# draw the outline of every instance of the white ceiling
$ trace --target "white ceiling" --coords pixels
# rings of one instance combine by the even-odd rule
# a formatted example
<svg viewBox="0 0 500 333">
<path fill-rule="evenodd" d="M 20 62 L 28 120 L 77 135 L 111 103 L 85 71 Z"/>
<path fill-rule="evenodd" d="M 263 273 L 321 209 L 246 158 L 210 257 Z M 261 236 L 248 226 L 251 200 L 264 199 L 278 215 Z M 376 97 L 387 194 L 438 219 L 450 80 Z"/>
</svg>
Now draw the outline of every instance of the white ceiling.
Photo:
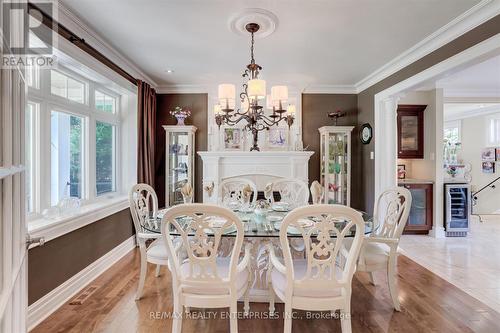
<svg viewBox="0 0 500 333">
<path fill-rule="evenodd" d="M 444 120 L 447 121 L 453 120 L 462 119 L 496 113 L 500 112 L 500 103 L 444 103 Z"/>
<path fill-rule="evenodd" d="M 446 96 L 471 97 L 500 97 L 500 56 L 496 56 L 478 64 L 472 66 L 438 81 L 435 86 L 443 88 Z"/>
<path fill-rule="evenodd" d="M 231 16 L 247 8 L 264 8 L 274 13 L 280 21 L 276 30 L 270 37 L 257 40 L 255 50 L 257 63 L 264 67 L 262 77 L 273 83 L 280 83 L 302 87 L 310 85 L 353 85 L 478 3 L 480 0 L 282 0 L 269 1 L 200 0 L 61 0 L 65 5 L 120 52 L 138 66 L 159 85 L 209 85 L 220 82 L 241 82 L 240 74 L 249 61 L 249 39 L 230 32 L 228 22 Z M 174 69 L 174 74 L 167 74 L 166 69 Z"/>
</svg>

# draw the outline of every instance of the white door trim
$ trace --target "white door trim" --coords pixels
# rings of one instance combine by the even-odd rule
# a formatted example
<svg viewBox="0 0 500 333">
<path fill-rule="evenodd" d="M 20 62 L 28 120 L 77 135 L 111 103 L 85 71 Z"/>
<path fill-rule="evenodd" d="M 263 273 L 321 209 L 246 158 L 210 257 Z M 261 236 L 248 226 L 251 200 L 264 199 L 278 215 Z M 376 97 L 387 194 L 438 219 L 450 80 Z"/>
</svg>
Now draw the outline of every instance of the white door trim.
<svg viewBox="0 0 500 333">
<path fill-rule="evenodd" d="M 473 64 L 478 63 L 500 53 L 500 33 L 443 61 L 427 69 L 376 94 L 374 104 L 375 148 L 375 198 L 381 194 L 383 189 L 392 187 L 397 184 L 396 174 L 393 170 L 393 165 L 396 166 L 397 156 L 397 149 L 392 149 L 392 146 L 396 140 L 397 124 L 394 122 L 395 114 L 387 114 L 391 100 L 397 98 L 412 88 L 427 81 L 435 80 L 446 74 L 459 71 Z M 391 146 L 391 150 L 386 148 Z"/>
</svg>

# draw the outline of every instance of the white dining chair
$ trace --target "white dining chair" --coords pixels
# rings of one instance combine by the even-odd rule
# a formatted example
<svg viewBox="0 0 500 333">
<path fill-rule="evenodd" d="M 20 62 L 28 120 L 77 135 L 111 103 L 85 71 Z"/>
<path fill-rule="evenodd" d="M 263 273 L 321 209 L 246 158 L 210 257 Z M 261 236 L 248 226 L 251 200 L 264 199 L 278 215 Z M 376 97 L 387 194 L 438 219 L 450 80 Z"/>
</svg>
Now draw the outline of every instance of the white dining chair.
<svg viewBox="0 0 500 333">
<path fill-rule="evenodd" d="M 237 300 L 244 297 L 244 312 L 248 315 L 249 307 L 248 294 L 250 282 L 250 256 L 251 244 L 246 245 L 243 258 L 239 261 L 243 240 L 244 233 L 243 224 L 233 212 L 225 208 L 219 206 L 195 203 L 179 205 L 168 210 L 162 220 L 162 234 L 167 246 L 172 274 L 172 288 L 174 303 L 174 313 L 172 333 L 181 333 L 183 308 L 195 307 L 200 308 L 229 308 L 230 332 L 237 333 Z M 235 233 L 230 256 L 222 257 L 219 251 L 222 236 L 227 232 Z M 177 255 L 172 240 L 172 235 L 180 235 L 181 241 L 181 247 L 187 255 L 186 259 L 181 261 Z"/>
<path fill-rule="evenodd" d="M 370 236 L 365 237 L 358 261 L 357 270 L 369 273 L 371 283 L 375 285 L 373 272 L 381 270 L 386 270 L 390 294 L 394 305 L 395 310 L 400 311 L 400 305 L 398 297 L 397 272 L 397 250 L 400 238 L 407 222 L 411 206 L 412 199 L 410 191 L 402 187 L 397 187 L 384 191 L 378 198 L 374 208 L 374 224 L 379 226 Z"/>
<path fill-rule="evenodd" d="M 283 256 L 283 262 L 278 257 L 272 244 L 268 246 L 269 251 L 270 267 L 267 274 L 270 285 L 270 312 L 274 314 L 274 295 L 278 297 L 285 303 L 284 326 L 284 333 L 290 333 L 292 328 L 292 309 L 297 309 L 309 311 L 332 311 L 340 310 L 342 332 L 351 332 L 350 309 L 352 288 L 351 284 L 364 233 L 364 222 L 360 213 L 349 207 L 338 205 L 326 205 L 322 204 L 303 207 L 295 209 L 284 218 L 280 230 L 280 243 Z M 306 248 L 306 259 L 292 259 L 289 240 L 287 231 L 289 227 L 299 231 Z M 341 251 L 346 236 L 353 236 L 353 241 L 348 251 Z M 304 221 L 311 223 L 309 228 L 304 227 Z"/>
<path fill-rule="evenodd" d="M 297 179 L 279 179 L 272 182 L 272 192 L 279 192 L 281 200 L 290 204 L 294 207 L 299 207 L 303 206 L 308 205 L 309 201 L 309 192 L 307 183 L 301 180 Z M 271 203 L 274 203 L 274 195 L 271 195 Z"/>
<path fill-rule="evenodd" d="M 238 201 L 243 203 L 243 190 L 247 185 L 251 188 L 253 192 L 253 196 L 251 202 L 253 205 L 256 202 L 258 193 L 256 184 L 253 182 L 251 180 L 239 177 L 233 177 L 221 181 L 218 186 L 218 200 L 219 204 L 223 205 L 227 198 L 232 197 Z"/>
<path fill-rule="evenodd" d="M 129 204 L 136 234 L 136 240 L 140 250 L 140 274 L 138 288 L 136 294 L 136 301 L 142 297 L 147 270 L 148 262 L 156 265 L 156 278 L 160 275 L 161 266 L 168 266 L 168 257 L 166 247 L 159 234 L 150 233 L 146 233 L 142 226 L 148 218 L 156 219 L 158 211 L 158 201 L 157 196 L 154 190 L 150 185 L 144 184 L 135 184 L 132 188 L 129 194 Z M 147 247 L 148 240 L 153 240 Z"/>
</svg>

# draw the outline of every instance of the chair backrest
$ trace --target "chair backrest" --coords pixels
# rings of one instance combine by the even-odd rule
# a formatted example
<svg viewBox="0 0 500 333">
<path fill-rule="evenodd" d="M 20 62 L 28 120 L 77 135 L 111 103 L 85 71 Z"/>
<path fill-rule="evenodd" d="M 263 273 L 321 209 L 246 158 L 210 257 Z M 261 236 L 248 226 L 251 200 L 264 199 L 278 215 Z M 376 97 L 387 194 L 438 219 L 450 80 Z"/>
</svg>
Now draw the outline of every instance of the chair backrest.
<svg viewBox="0 0 500 333">
<path fill-rule="evenodd" d="M 379 224 L 378 228 L 372 235 L 379 237 L 399 239 L 406 225 L 411 208 L 412 198 L 410 191 L 403 187 L 396 187 L 384 191 L 377 199 L 374 209 L 374 223 Z"/>
<path fill-rule="evenodd" d="M 282 201 L 287 202 L 291 204 L 295 207 L 299 207 L 307 205 L 309 201 L 309 192 L 307 184 L 303 181 L 298 179 L 278 179 L 272 183 L 272 188 L 273 192 L 279 192 Z M 274 196 L 271 196 L 271 202 L 274 202 Z"/>
<path fill-rule="evenodd" d="M 324 189 L 322 185 L 316 180 L 314 181 L 313 181 L 310 187 L 310 190 L 312 202 L 314 204 L 318 204 L 322 203 L 324 195 Z"/>
<path fill-rule="evenodd" d="M 218 200 L 219 204 L 222 204 L 225 198 L 232 196 L 239 201 L 242 202 L 243 195 L 242 190 L 248 184 L 253 191 L 253 197 L 251 202 L 254 203 L 256 202 L 258 193 L 256 184 L 250 180 L 243 178 L 235 177 L 233 178 L 229 178 L 221 181 L 218 186 Z"/>
<path fill-rule="evenodd" d="M 144 225 L 146 219 L 150 217 L 156 218 L 158 210 L 158 199 L 156 194 L 154 190 L 150 185 L 146 184 L 136 184 L 131 188 L 129 195 L 129 201 L 131 213 L 133 220 L 136 233 L 142 232 L 142 225 Z"/>
<path fill-rule="evenodd" d="M 297 290 L 324 290 L 343 287 L 350 288 L 353 275 L 355 271 L 355 265 L 361 248 L 365 225 L 361 214 L 350 207 L 339 205 L 323 205 L 311 205 L 295 209 L 284 218 L 280 231 L 280 241 L 287 273 L 287 285 L 286 292 L 293 294 Z M 295 275 L 287 230 L 290 225 L 300 231 L 304 244 L 307 269 L 305 275 L 298 280 Z M 353 237 L 352 246 L 345 251 L 341 251 L 346 236 Z M 313 221 L 309 227 L 302 225 L 304 220 Z"/>
<path fill-rule="evenodd" d="M 197 288 L 226 287 L 234 292 L 236 287 L 236 268 L 243 241 L 244 231 L 242 223 L 233 212 L 220 206 L 196 203 L 192 204 L 183 204 L 172 207 L 165 214 L 162 220 L 162 236 L 167 245 L 167 250 L 173 278 L 175 285 L 185 288 L 193 287 Z M 229 264 L 228 275 L 222 276 L 217 267 L 217 259 L 220 254 L 221 237 L 226 231 L 235 233 Z M 182 263 L 176 253 L 176 249 L 172 241 L 173 236 L 179 235 L 182 243 L 181 248 L 188 256 Z M 188 265 L 188 271 L 184 265 Z"/>
</svg>

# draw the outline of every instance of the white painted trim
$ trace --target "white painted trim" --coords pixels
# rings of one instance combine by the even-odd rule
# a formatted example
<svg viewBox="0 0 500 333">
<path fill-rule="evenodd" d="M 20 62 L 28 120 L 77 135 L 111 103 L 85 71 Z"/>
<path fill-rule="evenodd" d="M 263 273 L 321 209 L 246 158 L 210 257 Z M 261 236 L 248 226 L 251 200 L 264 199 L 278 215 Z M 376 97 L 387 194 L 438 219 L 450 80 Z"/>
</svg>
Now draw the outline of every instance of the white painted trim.
<svg viewBox="0 0 500 333">
<path fill-rule="evenodd" d="M 143 80 L 147 82 L 155 88 L 158 84 L 149 76 L 145 73 L 134 63 L 119 52 L 108 42 L 94 30 L 87 25 L 76 15 L 72 12 L 59 0 L 57 0 L 58 12 L 58 21 L 72 32 L 100 51 L 106 57 L 136 78 Z"/>
<path fill-rule="evenodd" d="M 487 21 L 500 13 L 500 0 L 483 0 L 473 7 L 421 41 L 355 84 L 356 90 L 361 92 L 425 56 L 436 50 L 467 32 Z"/>
<path fill-rule="evenodd" d="M 380 194 L 382 189 L 393 186 L 392 175 L 386 169 L 396 164 L 397 158 L 397 151 L 390 150 L 383 146 L 386 142 L 394 142 L 396 126 L 396 124 L 388 119 L 384 113 L 384 101 L 401 95 L 420 84 L 433 80 L 437 80 L 444 75 L 464 68 L 478 62 L 494 56 L 500 54 L 500 34 L 498 34 L 445 60 L 427 69 L 376 94 L 374 98 L 375 138 L 375 152 L 376 156 L 375 163 L 375 194 L 376 198 Z M 436 179 L 435 190 L 440 186 L 437 181 L 442 178 L 442 166 L 439 162 L 443 157 L 436 155 Z M 440 221 L 434 221 L 435 230 L 430 234 L 436 237 L 443 236 L 440 227 L 435 225 Z M 441 202 L 435 194 L 434 205 L 435 212 L 439 211 Z M 440 104 L 444 101 L 443 96 L 440 96 Z M 438 148 L 435 152 L 442 151 Z M 434 217 L 439 216 L 435 213 Z"/>
<path fill-rule="evenodd" d="M 34 328 L 82 289 L 89 284 L 118 261 L 135 248 L 135 236 L 132 236 L 72 277 L 50 292 L 28 307 L 28 331 Z"/>
<path fill-rule="evenodd" d="M 496 105 L 495 105 L 483 108 L 470 109 L 465 111 L 460 112 L 454 115 L 447 118 L 446 117 L 445 123 L 462 120 L 463 119 L 471 118 L 481 116 L 483 116 L 500 113 L 500 104 Z"/>
<path fill-rule="evenodd" d="M 96 203 L 85 205 L 80 208 L 78 213 L 68 216 L 61 216 L 61 218 L 55 219 L 41 219 L 32 221 L 27 224 L 28 230 L 31 237 L 44 237 L 46 242 L 85 226 L 128 208 L 129 206 L 129 202 L 127 196 L 122 196 L 118 198 L 106 200 L 100 200 Z"/>
<path fill-rule="evenodd" d="M 357 94 L 358 90 L 356 86 L 354 85 L 308 85 L 302 92 L 302 93 L 311 94 Z"/>
<path fill-rule="evenodd" d="M 446 83 L 443 87 L 446 98 L 460 97 L 464 98 L 468 97 L 485 98 L 500 98 L 500 89 L 496 88 L 484 89 L 466 89 L 446 88 Z"/>
<path fill-rule="evenodd" d="M 207 85 L 187 84 L 181 84 L 179 85 L 162 85 L 157 87 L 156 89 L 156 93 L 159 94 L 172 94 L 176 93 L 183 94 L 190 94 L 203 93 L 208 94 L 211 88 Z"/>
</svg>

